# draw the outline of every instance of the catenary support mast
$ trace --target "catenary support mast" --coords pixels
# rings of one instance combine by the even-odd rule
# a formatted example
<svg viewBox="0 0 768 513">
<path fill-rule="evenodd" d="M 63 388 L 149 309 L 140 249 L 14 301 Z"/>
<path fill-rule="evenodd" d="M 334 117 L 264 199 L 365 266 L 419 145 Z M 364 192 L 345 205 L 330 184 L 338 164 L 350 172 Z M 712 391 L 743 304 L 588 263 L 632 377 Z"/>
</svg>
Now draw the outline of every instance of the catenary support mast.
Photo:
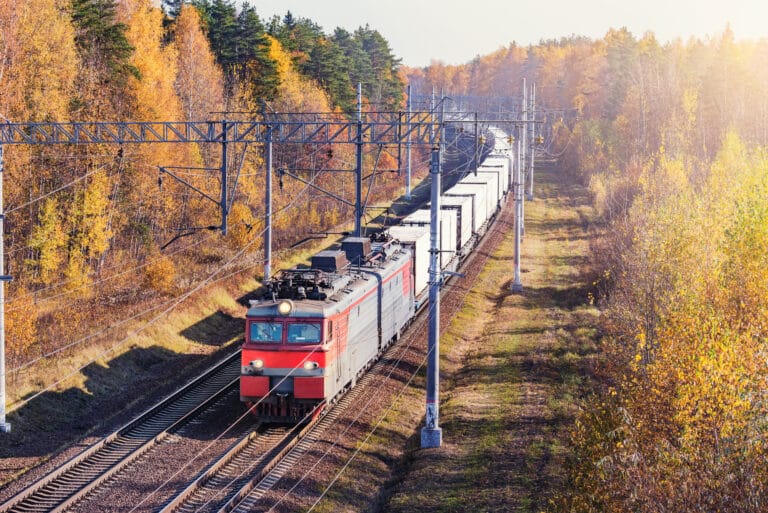
<svg viewBox="0 0 768 513">
<path fill-rule="evenodd" d="M 5 352 L 5 320 L 4 316 L 5 306 L 5 282 L 10 280 L 10 277 L 4 274 L 4 232 L 5 228 L 4 223 L 3 194 L 3 145 L 0 143 L 0 432 L 9 433 L 11 429 L 10 424 L 6 422 L 6 375 Z"/>
<path fill-rule="evenodd" d="M 442 430 L 439 426 L 439 361 L 440 291 L 442 279 L 439 263 L 440 259 L 440 242 L 439 235 L 441 200 L 441 148 L 444 137 L 440 137 L 440 141 L 435 140 L 431 153 L 430 171 L 431 185 L 430 236 L 429 299 L 429 311 L 426 402 L 425 427 L 421 430 L 421 448 L 428 448 L 440 447 L 442 443 Z M 441 133 L 443 129 L 443 116 L 444 102 L 443 100 L 437 132 Z"/>
<path fill-rule="evenodd" d="M 407 85 L 407 101 L 406 110 L 407 114 L 406 118 L 407 124 L 406 155 L 406 189 L 405 194 L 406 200 L 410 201 L 412 192 L 411 189 L 412 163 L 411 150 L 411 128 L 410 121 L 411 117 L 412 99 L 411 85 Z"/>
<path fill-rule="evenodd" d="M 530 118 L 533 122 L 529 124 L 530 128 L 529 151 L 529 189 L 527 197 L 527 200 L 532 201 L 534 198 L 534 150 L 536 142 L 535 133 L 535 95 L 536 91 L 535 84 L 531 85 L 530 102 L 529 101 L 530 108 Z"/>
<path fill-rule="evenodd" d="M 273 155 L 272 134 L 273 127 L 268 124 L 266 135 L 265 161 L 266 166 L 265 189 L 265 223 L 264 246 L 265 257 L 264 268 L 264 281 L 267 282 L 271 276 L 272 250 L 272 182 L 273 164 L 272 159 Z"/>
<path fill-rule="evenodd" d="M 363 143 L 362 120 L 362 85 L 358 82 L 357 91 L 357 121 L 356 144 L 356 177 L 355 182 L 356 186 L 355 191 L 356 195 L 355 208 L 355 228 L 354 235 L 360 237 L 362 233 L 363 208 L 362 203 L 362 187 L 363 165 Z"/>
</svg>

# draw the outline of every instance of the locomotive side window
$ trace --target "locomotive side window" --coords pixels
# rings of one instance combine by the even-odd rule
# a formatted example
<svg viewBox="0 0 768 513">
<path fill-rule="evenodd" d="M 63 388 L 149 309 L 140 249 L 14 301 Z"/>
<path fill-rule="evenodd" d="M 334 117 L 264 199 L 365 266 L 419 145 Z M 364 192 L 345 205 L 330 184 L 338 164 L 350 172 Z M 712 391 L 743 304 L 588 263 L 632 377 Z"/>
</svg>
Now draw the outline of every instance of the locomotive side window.
<svg viewBox="0 0 768 513">
<path fill-rule="evenodd" d="M 250 326 L 250 338 L 251 342 L 262 343 L 282 343 L 283 323 L 258 322 L 252 322 Z"/>
<path fill-rule="evenodd" d="M 289 323 L 287 331 L 287 339 L 288 343 L 302 343 L 300 344 L 316 343 L 320 343 L 321 327 L 320 323 Z"/>
<path fill-rule="evenodd" d="M 328 342 L 332 341 L 333 337 L 333 321 L 329 319 L 328 323 L 328 327 L 327 336 L 326 338 Z"/>
</svg>

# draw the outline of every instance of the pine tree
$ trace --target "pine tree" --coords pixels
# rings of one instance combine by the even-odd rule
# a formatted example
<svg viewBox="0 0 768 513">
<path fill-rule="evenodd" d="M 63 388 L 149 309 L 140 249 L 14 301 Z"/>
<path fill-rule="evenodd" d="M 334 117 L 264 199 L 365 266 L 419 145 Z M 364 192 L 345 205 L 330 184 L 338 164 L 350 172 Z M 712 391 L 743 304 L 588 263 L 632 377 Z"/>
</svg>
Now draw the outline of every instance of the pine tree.
<svg viewBox="0 0 768 513">
<path fill-rule="evenodd" d="M 183 5 L 185 4 L 185 0 L 162 0 L 161 4 L 165 12 L 172 18 L 177 18 L 181 10 Z"/>
<path fill-rule="evenodd" d="M 367 25 L 356 30 L 354 35 L 370 58 L 370 62 L 373 74 L 371 79 L 363 82 L 364 95 L 372 101 L 380 103 L 386 108 L 396 108 L 401 104 L 403 97 L 403 85 L 398 75 L 397 70 L 401 61 L 395 57 L 386 40 L 380 33 Z"/>
<path fill-rule="evenodd" d="M 253 98 L 259 100 L 271 100 L 275 98 L 278 92 L 279 80 L 275 63 L 269 56 L 269 49 L 270 43 L 265 31 L 264 26 L 254 8 L 245 2 L 241 11 L 237 18 L 239 30 L 237 41 L 236 61 L 242 71 L 240 76 L 248 82 Z"/>
<path fill-rule="evenodd" d="M 334 33 L 332 39 L 343 52 L 347 60 L 348 65 L 347 70 L 349 87 L 352 91 L 352 96 L 349 102 L 350 107 L 342 107 L 345 111 L 350 112 L 354 109 L 357 83 L 368 85 L 364 89 L 366 92 L 371 89 L 370 82 L 373 76 L 373 69 L 371 64 L 370 57 L 363 47 L 361 41 L 345 30 L 341 28 L 337 28 Z"/>
<path fill-rule="evenodd" d="M 331 39 L 321 38 L 310 52 L 309 60 L 305 68 L 309 76 L 318 82 L 328 93 L 334 105 L 347 112 L 354 111 L 356 100 L 355 89 L 350 81 L 351 61 L 345 54 L 342 48 Z"/>
<path fill-rule="evenodd" d="M 271 100 L 276 96 L 279 80 L 274 61 L 269 58 L 269 44 L 264 27 L 254 8 L 245 2 L 239 15 L 232 1 L 222 0 L 197 0 L 194 4 L 199 10 L 207 28 L 207 35 L 211 49 L 225 73 L 228 91 L 230 95 L 234 90 L 235 81 L 246 82 L 252 98 L 259 100 Z"/>
<path fill-rule="evenodd" d="M 126 36 L 127 25 L 116 22 L 116 5 L 114 0 L 72 0 L 72 19 L 77 31 L 75 38 L 77 48 L 86 64 L 91 66 L 103 68 L 106 72 L 105 79 L 118 85 L 124 85 L 130 75 L 140 79 L 139 70 L 129 62 L 134 49 L 130 44 Z"/>
<path fill-rule="evenodd" d="M 211 49 L 220 66 L 229 74 L 232 67 L 237 61 L 237 48 L 239 28 L 237 20 L 237 9 L 231 1 L 223 0 L 198 0 L 193 3 L 198 9 L 205 24 Z"/>
</svg>

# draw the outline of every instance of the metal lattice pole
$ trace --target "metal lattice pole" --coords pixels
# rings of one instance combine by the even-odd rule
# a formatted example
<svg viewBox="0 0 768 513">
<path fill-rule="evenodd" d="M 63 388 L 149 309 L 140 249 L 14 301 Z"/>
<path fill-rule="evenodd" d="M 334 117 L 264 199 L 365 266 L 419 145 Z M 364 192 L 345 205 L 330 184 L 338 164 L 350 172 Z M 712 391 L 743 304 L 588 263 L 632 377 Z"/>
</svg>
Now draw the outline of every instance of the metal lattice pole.
<svg viewBox="0 0 768 513">
<path fill-rule="evenodd" d="M 223 235 L 227 235 L 228 199 L 228 188 L 227 163 L 228 157 L 227 122 L 225 119 L 222 123 L 223 134 L 222 139 L 221 185 L 221 231 Z"/>
</svg>

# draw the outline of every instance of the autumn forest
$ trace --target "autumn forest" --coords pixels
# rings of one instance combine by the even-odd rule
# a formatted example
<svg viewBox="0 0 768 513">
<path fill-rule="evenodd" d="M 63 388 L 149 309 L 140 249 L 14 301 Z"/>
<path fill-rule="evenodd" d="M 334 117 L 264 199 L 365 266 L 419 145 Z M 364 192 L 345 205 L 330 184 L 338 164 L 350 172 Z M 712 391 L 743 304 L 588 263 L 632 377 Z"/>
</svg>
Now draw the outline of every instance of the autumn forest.
<svg viewBox="0 0 768 513">
<path fill-rule="evenodd" d="M 403 66 L 383 36 L 371 26 L 329 31 L 295 13 L 263 20 L 254 7 L 229 0 L 164 1 L 161 7 L 151 0 L 0 0 L 0 122 L 145 120 L 190 121 L 257 118 L 276 113 L 322 113 L 351 120 L 360 82 L 365 110 L 404 110 L 406 84 L 422 94 L 435 89 L 458 95 L 501 97 L 519 95 L 523 79 L 536 84 L 536 101 L 547 121 L 546 143 L 537 151 L 590 190 L 595 212 L 590 300 L 600 309 L 600 354 L 572 431 L 567 491 L 552 499 L 552 511 L 609 512 L 761 511 L 768 510 L 768 131 L 768 39 L 739 41 L 727 26 L 710 38 L 662 43 L 651 33 L 640 35 L 613 28 L 598 40 L 572 36 L 522 47 L 514 43 L 462 65 Z M 240 177 L 226 236 L 207 228 L 218 223 L 215 205 L 177 182 L 159 179 L 158 166 L 176 166 L 183 178 L 214 197 L 220 185 L 218 148 L 210 145 L 151 145 L 17 146 L 5 148 L 6 265 L 13 277 L 5 303 L 9 405 L 50 384 L 33 371 L 45 364 L 65 375 L 139 324 L 201 292 L 208 283 L 261 278 L 265 167 L 261 147 L 235 147 L 230 168 Z M 275 243 L 278 261 L 311 232 L 331 230 L 351 221 L 352 209 L 287 179 L 275 192 Z M 275 149 L 275 166 L 314 170 L 311 180 L 342 195 L 355 190 L 352 176 L 321 171 L 354 166 L 354 147 L 319 148 L 296 146 Z M 390 200 L 403 190 L 402 176 L 382 172 L 372 189 L 372 201 Z M 365 153 L 365 169 L 396 169 L 395 149 L 382 148 Z M 416 174 L 424 177 L 428 155 L 416 151 Z"/>
</svg>

